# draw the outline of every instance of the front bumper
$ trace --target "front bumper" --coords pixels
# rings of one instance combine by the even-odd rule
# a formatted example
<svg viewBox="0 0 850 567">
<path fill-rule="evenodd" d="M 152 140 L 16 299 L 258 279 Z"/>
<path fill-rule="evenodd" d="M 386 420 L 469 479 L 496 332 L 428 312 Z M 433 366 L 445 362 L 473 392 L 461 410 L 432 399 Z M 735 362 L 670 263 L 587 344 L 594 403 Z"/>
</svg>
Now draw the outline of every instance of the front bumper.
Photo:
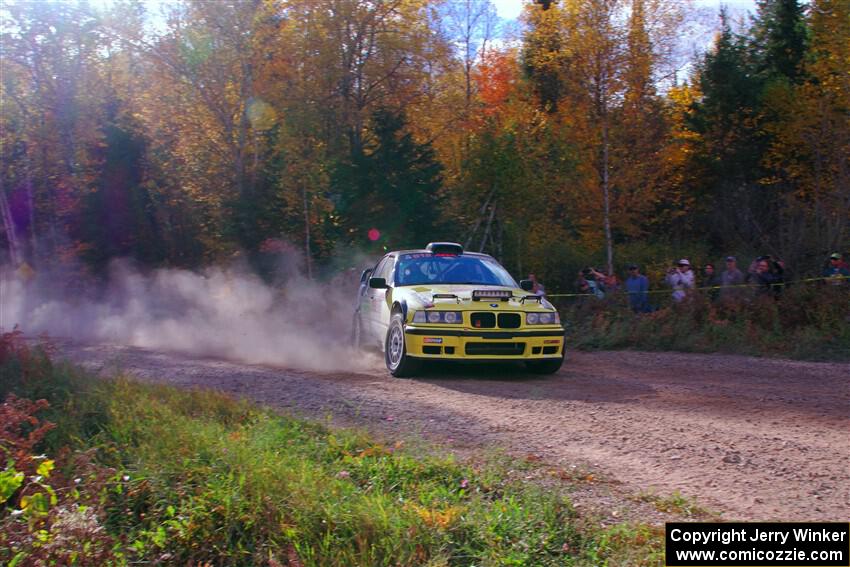
<svg viewBox="0 0 850 567">
<path fill-rule="evenodd" d="M 558 326 L 538 329 L 496 330 L 460 329 L 442 327 L 438 328 L 409 325 L 405 327 L 405 341 L 408 356 L 419 358 L 429 358 L 463 360 L 536 360 L 555 359 L 563 357 L 564 341 L 564 330 Z"/>
</svg>

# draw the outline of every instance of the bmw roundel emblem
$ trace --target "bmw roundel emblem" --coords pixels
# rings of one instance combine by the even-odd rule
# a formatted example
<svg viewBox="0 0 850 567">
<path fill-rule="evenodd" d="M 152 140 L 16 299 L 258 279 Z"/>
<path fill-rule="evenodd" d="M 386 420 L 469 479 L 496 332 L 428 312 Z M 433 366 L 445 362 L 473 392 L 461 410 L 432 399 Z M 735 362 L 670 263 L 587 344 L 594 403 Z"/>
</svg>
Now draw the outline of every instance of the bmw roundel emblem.
<svg viewBox="0 0 850 567">
<path fill-rule="evenodd" d="M 498 308 L 499 304 L 495 303 L 491 303 L 490 306 L 494 308 Z"/>
</svg>

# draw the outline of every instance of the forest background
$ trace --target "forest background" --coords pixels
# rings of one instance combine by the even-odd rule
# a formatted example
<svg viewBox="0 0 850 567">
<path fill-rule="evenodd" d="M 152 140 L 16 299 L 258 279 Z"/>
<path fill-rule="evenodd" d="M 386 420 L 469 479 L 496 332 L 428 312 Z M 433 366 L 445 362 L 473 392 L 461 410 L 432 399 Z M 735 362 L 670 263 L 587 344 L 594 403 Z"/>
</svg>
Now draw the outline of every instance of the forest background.
<svg viewBox="0 0 850 567">
<path fill-rule="evenodd" d="M 317 278 L 353 264 L 388 249 L 417 248 L 432 240 L 453 240 L 496 256 L 518 277 L 534 271 L 551 292 L 571 290 L 578 271 L 588 264 L 623 275 L 625 263 L 637 262 L 656 275 L 683 255 L 696 262 L 769 254 L 783 258 L 794 276 L 818 274 L 829 254 L 850 244 L 850 3 L 846 0 L 759 0 L 755 15 L 736 23 L 722 10 L 714 43 L 702 53 L 684 53 L 683 40 L 693 22 L 691 6 L 682 0 L 559 0 L 547 6 L 528 1 L 512 38 L 506 40 L 493 5 L 486 0 L 269 0 L 168 2 L 155 17 L 144 2 L 115 2 L 98 6 L 83 2 L 4 2 L 0 9 L 2 60 L 0 90 L 0 257 L 43 272 L 61 265 L 82 275 L 102 276 L 113 258 L 132 258 L 139 267 L 200 267 L 239 256 L 268 271 L 266 256 L 295 250 L 307 275 Z"/>
</svg>

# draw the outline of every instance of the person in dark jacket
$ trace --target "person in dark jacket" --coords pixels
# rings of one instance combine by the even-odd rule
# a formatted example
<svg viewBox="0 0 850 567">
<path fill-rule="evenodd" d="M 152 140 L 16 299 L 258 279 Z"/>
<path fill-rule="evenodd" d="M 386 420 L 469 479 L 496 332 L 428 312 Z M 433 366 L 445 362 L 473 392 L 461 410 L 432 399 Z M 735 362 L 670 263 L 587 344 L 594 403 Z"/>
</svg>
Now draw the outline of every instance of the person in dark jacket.
<svg viewBox="0 0 850 567">
<path fill-rule="evenodd" d="M 702 277 L 700 283 L 700 288 L 710 288 L 702 290 L 706 296 L 710 298 L 713 301 L 717 299 L 719 295 L 719 289 L 713 289 L 720 286 L 720 276 L 716 273 L 714 263 L 706 263 L 704 267 Z"/>
<path fill-rule="evenodd" d="M 769 256 L 761 256 L 756 259 L 754 270 L 748 277 L 748 283 L 755 286 L 755 292 L 756 296 L 772 295 L 775 299 L 780 296 L 784 283 L 784 266 L 782 262 L 774 259 Z"/>
</svg>

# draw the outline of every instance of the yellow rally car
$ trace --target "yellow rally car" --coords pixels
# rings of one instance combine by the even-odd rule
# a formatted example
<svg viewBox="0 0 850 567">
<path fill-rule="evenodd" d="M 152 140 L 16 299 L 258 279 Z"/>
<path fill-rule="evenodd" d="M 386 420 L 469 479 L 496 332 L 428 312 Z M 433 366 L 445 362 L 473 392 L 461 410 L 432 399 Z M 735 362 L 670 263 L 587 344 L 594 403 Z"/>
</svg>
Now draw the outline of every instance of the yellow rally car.
<svg viewBox="0 0 850 567">
<path fill-rule="evenodd" d="M 557 310 L 544 298 L 530 293 L 531 281 L 523 281 L 520 286 L 495 259 L 485 254 L 465 252 L 461 245 L 452 243 L 431 243 L 423 250 L 394 251 L 384 256 L 373 269 L 363 272 L 352 330 L 352 342 L 357 347 L 375 346 L 383 350 L 387 367 L 395 377 L 413 376 L 423 360 L 436 359 L 472 361 L 517 360 L 525 362 L 529 370 L 543 374 L 554 373 L 561 367 L 564 356 L 564 333 Z"/>
</svg>

